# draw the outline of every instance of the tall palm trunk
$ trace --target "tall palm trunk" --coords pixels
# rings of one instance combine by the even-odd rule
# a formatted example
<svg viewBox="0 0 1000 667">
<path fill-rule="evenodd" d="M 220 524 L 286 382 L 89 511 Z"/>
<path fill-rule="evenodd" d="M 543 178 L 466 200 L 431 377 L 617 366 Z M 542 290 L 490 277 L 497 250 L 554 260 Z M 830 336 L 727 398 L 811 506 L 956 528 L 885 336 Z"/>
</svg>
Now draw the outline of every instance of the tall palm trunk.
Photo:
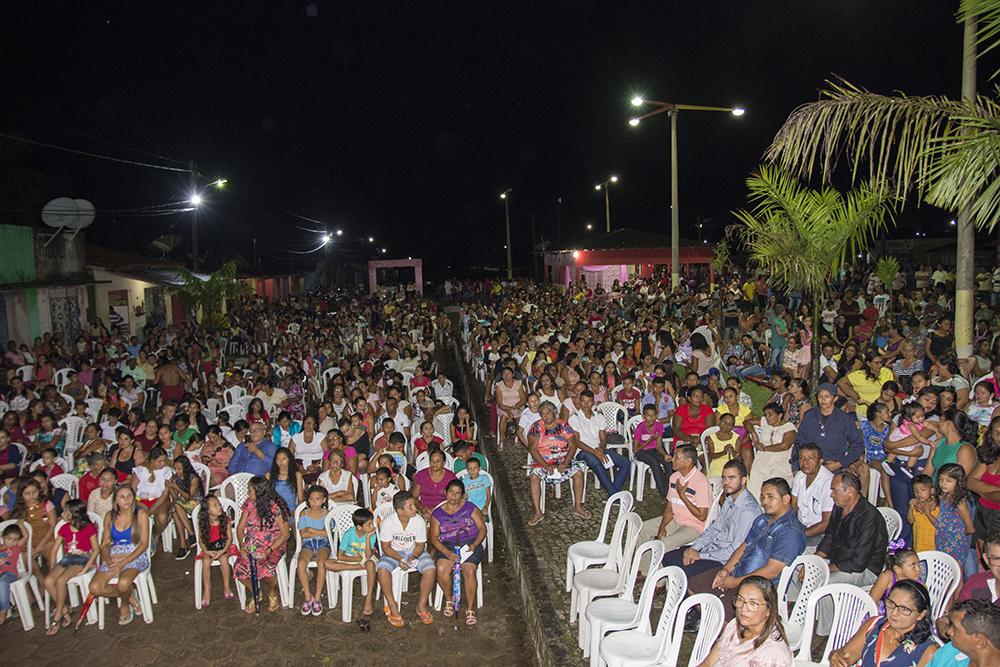
<svg viewBox="0 0 1000 667">
<path fill-rule="evenodd" d="M 957 248 L 956 271 L 955 319 L 954 324 L 956 353 L 959 358 L 972 356 L 973 351 L 972 340 L 973 334 L 975 263 L 975 228 L 967 205 L 963 205 L 957 215 Z M 965 19 L 962 83 L 962 101 L 974 102 L 976 95 L 976 57 L 977 23 L 972 17 Z"/>
<path fill-rule="evenodd" d="M 813 332 L 810 344 L 811 349 L 810 388 L 814 392 L 820 382 L 820 356 L 821 352 L 820 339 L 820 330 L 821 322 L 819 304 L 819 298 L 821 295 L 813 293 L 812 322 L 812 328 Z"/>
</svg>

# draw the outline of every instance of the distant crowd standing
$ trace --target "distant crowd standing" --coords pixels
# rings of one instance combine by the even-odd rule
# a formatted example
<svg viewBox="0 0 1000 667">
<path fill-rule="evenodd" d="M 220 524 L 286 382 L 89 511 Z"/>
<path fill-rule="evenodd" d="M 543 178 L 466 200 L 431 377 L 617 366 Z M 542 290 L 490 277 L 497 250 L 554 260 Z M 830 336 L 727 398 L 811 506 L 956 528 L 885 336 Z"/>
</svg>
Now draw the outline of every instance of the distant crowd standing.
<svg viewBox="0 0 1000 667">
<path fill-rule="evenodd" d="M 119 601 L 118 622 L 126 625 L 138 614 L 152 621 L 150 564 L 170 549 L 176 559 L 196 558 L 195 605 L 204 610 L 214 602 L 211 565 L 217 563 L 225 605 L 238 594 L 247 613 L 296 606 L 303 615 L 322 615 L 328 576 L 341 578 L 346 622 L 353 616 L 366 631 L 376 608 L 397 628 L 405 624 L 391 582 L 415 570 L 421 575 L 415 620 L 425 625 L 435 622 L 427 597 L 438 587 L 443 615 L 476 624 L 477 569 L 483 560 L 493 485 L 468 409 L 457 401 L 454 381 L 439 369 L 436 353 L 450 338 L 451 320 L 410 287 L 365 295 L 343 292 L 295 297 L 273 303 L 250 297 L 228 305 L 229 328 L 213 332 L 187 321 L 175 326 L 151 326 L 139 335 L 127 336 L 96 321 L 72 341 L 47 333 L 32 342 L 11 341 L 3 358 L 0 437 L 0 625 L 14 608 L 27 630 L 42 607 L 41 588 L 52 598 L 45 632 L 54 635 L 77 620 L 71 603 L 89 595 Z M 356 578 L 365 580 L 359 615 L 349 603 Z M 462 577 L 460 600 L 453 595 L 454 573 Z M 385 596 L 384 608 L 373 600 L 377 582 Z"/>
<path fill-rule="evenodd" d="M 646 473 L 664 502 L 662 515 L 646 518 L 637 542 L 658 541 L 666 552 L 661 564 L 685 571 L 688 592 L 721 594 L 729 622 L 705 665 L 790 665 L 791 652 L 775 608 L 774 591 L 783 571 L 805 553 L 821 558 L 830 574 L 824 583 L 847 583 L 873 598 L 883 614 L 859 628 L 857 637 L 832 653 L 833 665 L 950 664 L 936 659 L 931 630 L 954 640 L 938 653 L 952 658 L 961 651 L 980 667 L 1000 659 L 1000 610 L 993 607 L 1000 595 L 1000 365 L 1000 269 L 979 275 L 973 356 L 956 357 L 952 315 L 953 278 L 944 268 L 912 267 L 884 286 L 870 267 L 860 264 L 841 275 L 815 305 L 796 292 L 780 293 L 762 276 L 731 273 L 714 290 L 697 278 L 671 291 L 668 274 L 600 287 L 581 281 L 568 287 L 520 282 L 471 283 L 459 291 L 466 354 L 486 386 L 499 447 L 525 447 L 534 507 L 528 526 L 542 525 L 544 485 L 570 483 L 574 513 L 589 516 L 581 501 L 586 475 L 592 472 L 609 498 L 628 488 L 635 494 Z M 940 593 L 927 579 L 927 552 L 940 552 L 959 572 L 954 599 L 933 600 L 938 616 L 931 618 L 930 595 Z M 817 634 L 829 635 L 834 611 L 830 597 L 818 604 Z M 818 342 L 820 380 L 813 386 L 810 373 L 813 341 Z M 801 577 L 795 576 L 779 604 L 796 601 Z M 747 624 L 765 606 L 771 610 L 750 632 Z M 813 308 L 820 309 L 820 329 L 813 331 Z M 986 607 L 953 604 L 961 600 L 983 601 Z M 640 567 L 648 577 L 656 564 Z"/>
</svg>

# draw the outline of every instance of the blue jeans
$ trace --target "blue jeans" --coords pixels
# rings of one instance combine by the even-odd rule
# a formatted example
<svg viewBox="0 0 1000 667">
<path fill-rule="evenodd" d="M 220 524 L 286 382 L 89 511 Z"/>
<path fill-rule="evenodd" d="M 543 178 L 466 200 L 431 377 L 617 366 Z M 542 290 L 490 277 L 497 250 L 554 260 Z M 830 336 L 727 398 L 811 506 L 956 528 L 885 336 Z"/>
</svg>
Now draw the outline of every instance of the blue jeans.
<svg viewBox="0 0 1000 667">
<path fill-rule="evenodd" d="M 890 492 L 892 496 L 891 505 L 900 515 L 902 519 L 902 530 L 900 536 L 908 545 L 912 546 L 913 542 L 912 526 L 907 519 L 907 515 L 909 508 L 909 501 L 913 498 L 912 489 L 912 479 L 901 472 L 907 458 L 904 457 L 888 464 L 895 474 L 889 477 Z"/>
<path fill-rule="evenodd" d="M 770 376 L 770 372 L 762 366 L 756 365 L 752 365 L 741 369 L 734 367 L 734 373 L 741 381 L 745 380 L 749 376 L 763 376 L 768 377 Z"/>
<path fill-rule="evenodd" d="M 588 452 L 580 451 L 576 454 L 576 459 L 585 462 L 597 478 L 602 487 L 609 495 L 622 490 L 627 483 L 631 466 L 631 462 L 626 458 L 608 449 L 604 454 L 613 460 L 615 474 L 613 482 L 609 474 L 609 471 L 598 457 Z"/>
<path fill-rule="evenodd" d="M 16 573 L 7 572 L 0 575 L 0 612 L 7 612 L 11 607 L 11 584 L 18 579 Z"/>
<path fill-rule="evenodd" d="M 772 347 L 771 349 L 769 363 L 768 365 L 771 370 L 780 370 L 782 367 L 783 358 L 785 350 L 784 346 L 780 347 Z"/>
</svg>

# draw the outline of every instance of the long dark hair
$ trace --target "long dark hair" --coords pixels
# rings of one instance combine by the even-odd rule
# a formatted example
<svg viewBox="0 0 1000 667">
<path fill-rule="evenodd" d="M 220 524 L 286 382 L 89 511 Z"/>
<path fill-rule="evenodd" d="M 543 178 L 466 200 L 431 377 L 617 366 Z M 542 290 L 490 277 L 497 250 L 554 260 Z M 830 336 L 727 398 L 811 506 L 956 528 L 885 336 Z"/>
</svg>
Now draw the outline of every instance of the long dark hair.
<svg viewBox="0 0 1000 667">
<path fill-rule="evenodd" d="M 1000 442 L 994 442 L 992 436 L 993 428 L 1000 426 L 1000 417 L 994 417 L 986 428 L 983 436 L 981 445 L 977 448 L 978 460 L 984 464 L 989 465 L 996 461 L 1000 456 Z"/>
<path fill-rule="evenodd" d="M 204 497 L 200 503 L 199 516 L 199 532 L 203 541 L 207 544 L 210 531 L 209 500 L 214 497 L 219 503 L 223 510 L 219 518 L 220 536 L 224 539 L 228 539 L 230 519 L 225 507 L 221 505 L 221 501 L 213 494 Z"/>
<path fill-rule="evenodd" d="M 287 521 L 291 513 L 285 501 L 278 495 L 271 482 L 261 476 L 254 476 L 250 481 L 249 485 L 255 493 L 255 508 L 263 529 L 270 529 L 274 523 L 273 507 L 277 506 L 282 518 Z"/>
<path fill-rule="evenodd" d="M 73 529 L 78 531 L 92 523 L 87 512 L 87 506 L 85 502 L 79 499 L 70 499 L 65 501 L 64 506 L 65 511 L 69 513 L 70 517 L 69 524 Z"/>
<path fill-rule="evenodd" d="M 195 471 L 188 456 L 180 455 L 174 461 L 175 464 L 180 464 L 182 468 L 182 481 L 181 488 L 187 494 L 190 490 L 190 482 L 193 477 L 197 479 L 198 487 L 198 495 L 204 494 L 205 490 L 200 476 Z"/>
<path fill-rule="evenodd" d="M 956 428 L 960 436 L 961 440 L 974 446 L 978 440 L 979 430 L 979 425 L 964 412 L 955 410 L 948 418 Z"/>
<path fill-rule="evenodd" d="M 296 461 L 289 448 L 285 447 L 278 447 L 272 461 L 272 465 L 269 475 L 272 484 L 278 481 L 280 472 L 278 464 L 278 456 L 283 453 L 287 456 L 288 462 L 288 479 L 294 486 L 297 475 L 298 469 Z"/>
<path fill-rule="evenodd" d="M 900 639 L 900 644 L 910 641 L 918 646 L 932 636 L 932 625 L 930 617 L 931 601 L 929 593 L 924 585 L 918 581 L 910 580 L 900 580 L 890 589 L 890 593 L 897 589 L 905 591 L 914 601 L 917 613 L 927 612 L 923 618 L 917 621 L 915 627 Z"/>
<path fill-rule="evenodd" d="M 938 497 L 941 501 L 945 500 L 945 495 L 941 488 L 940 483 L 942 476 L 948 476 L 957 483 L 951 497 L 950 502 L 957 507 L 968 497 L 965 469 L 961 465 L 954 463 L 943 464 L 937 472 L 936 491 Z"/>
<path fill-rule="evenodd" d="M 24 519 L 27 515 L 27 507 L 23 497 L 25 489 L 34 485 L 38 493 L 38 500 L 40 504 L 44 505 L 46 498 L 44 490 L 39 482 L 33 477 L 23 478 L 18 488 L 15 503 L 11 514 L 12 518 L 19 519 Z"/>
<path fill-rule="evenodd" d="M 787 644 L 787 637 L 779 613 L 776 588 L 772 582 L 764 577 L 754 575 L 746 577 L 741 583 L 739 587 L 752 586 L 757 588 L 763 597 L 768 608 L 768 615 L 763 630 L 759 636 L 754 639 L 754 650 L 758 649 L 765 642 L 775 634 L 782 642 Z M 740 628 L 739 620 L 736 625 Z"/>
<path fill-rule="evenodd" d="M 139 504 L 137 501 L 135 492 L 132 487 L 126 484 L 121 484 L 115 487 L 112 496 L 112 508 L 108 514 L 110 521 L 110 525 L 114 525 L 120 513 L 117 503 L 117 495 L 124 490 L 129 492 L 133 497 L 133 504 L 130 524 L 132 544 L 138 544 L 140 540 L 140 529 L 138 521 L 139 517 Z"/>
</svg>

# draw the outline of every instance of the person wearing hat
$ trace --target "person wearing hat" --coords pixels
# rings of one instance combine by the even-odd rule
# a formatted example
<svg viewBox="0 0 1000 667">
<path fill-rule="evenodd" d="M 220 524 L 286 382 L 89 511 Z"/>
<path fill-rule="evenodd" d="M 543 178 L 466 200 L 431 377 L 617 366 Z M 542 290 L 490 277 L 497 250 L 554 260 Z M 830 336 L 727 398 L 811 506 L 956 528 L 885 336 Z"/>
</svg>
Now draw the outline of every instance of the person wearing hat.
<svg viewBox="0 0 1000 667">
<path fill-rule="evenodd" d="M 825 467 L 834 472 L 864 464 L 864 442 L 856 421 L 853 415 L 836 408 L 838 388 L 830 383 L 821 383 L 817 391 L 817 407 L 806 412 L 800 423 L 796 439 L 797 447 L 812 442 L 820 448 Z"/>
</svg>

